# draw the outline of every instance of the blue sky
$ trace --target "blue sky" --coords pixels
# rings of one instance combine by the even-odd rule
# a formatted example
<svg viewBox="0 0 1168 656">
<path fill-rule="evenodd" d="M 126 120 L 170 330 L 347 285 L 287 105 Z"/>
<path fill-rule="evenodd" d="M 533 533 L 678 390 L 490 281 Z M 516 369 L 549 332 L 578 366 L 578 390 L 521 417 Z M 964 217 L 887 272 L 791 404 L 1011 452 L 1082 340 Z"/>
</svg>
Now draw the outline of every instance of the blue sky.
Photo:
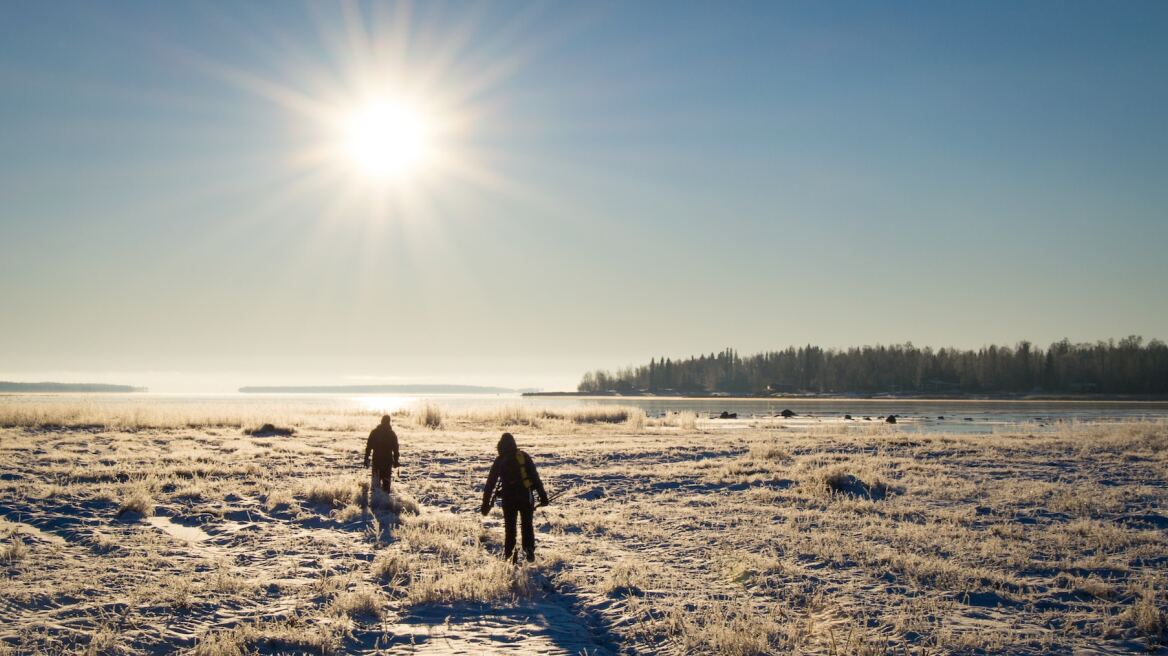
<svg viewBox="0 0 1168 656">
<path fill-rule="evenodd" d="M 909 341 L 934 346 L 1143 336 L 1166 338 L 1168 210 L 1168 6 L 1158 2 L 848 3 L 436 3 L 359 5 L 264 3 L 11 3 L 0 11 L 0 376 L 119 380 L 165 389 L 230 389 L 243 384 L 383 379 L 569 387 L 585 369 L 735 347 L 744 352 L 804 343 L 838 346 Z M 460 124 L 443 145 L 459 170 L 432 170 L 394 189 L 372 188 L 342 162 L 303 162 L 325 129 L 286 97 L 337 106 L 387 71 Z"/>
</svg>

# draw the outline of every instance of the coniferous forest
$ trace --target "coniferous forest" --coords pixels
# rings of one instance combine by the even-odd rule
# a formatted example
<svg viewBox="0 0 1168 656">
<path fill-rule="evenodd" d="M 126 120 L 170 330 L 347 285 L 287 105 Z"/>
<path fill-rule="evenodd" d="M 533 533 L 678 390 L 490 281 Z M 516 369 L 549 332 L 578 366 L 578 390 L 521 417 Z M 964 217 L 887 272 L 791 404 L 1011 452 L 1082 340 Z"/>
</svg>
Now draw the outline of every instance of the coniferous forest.
<svg viewBox="0 0 1168 656">
<path fill-rule="evenodd" d="M 577 389 L 582 393 L 640 393 L 694 395 L 717 393 L 748 395 L 791 393 L 863 394 L 884 393 L 952 395 L 965 394 L 1100 394 L 1155 395 L 1168 393 L 1168 345 L 1157 339 L 1146 342 L 1136 335 L 1122 339 L 1078 344 L 1065 339 L 1042 349 L 1025 340 L 1014 346 L 988 346 L 975 350 L 918 348 L 909 343 L 901 345 L 856 347 L 840 350 L 808 345 L 741 357 L 734 349 L 682 359 L 655 358 L 646 364 L 612 372 L 599 370 L 585 374 Z"/>
</svg>

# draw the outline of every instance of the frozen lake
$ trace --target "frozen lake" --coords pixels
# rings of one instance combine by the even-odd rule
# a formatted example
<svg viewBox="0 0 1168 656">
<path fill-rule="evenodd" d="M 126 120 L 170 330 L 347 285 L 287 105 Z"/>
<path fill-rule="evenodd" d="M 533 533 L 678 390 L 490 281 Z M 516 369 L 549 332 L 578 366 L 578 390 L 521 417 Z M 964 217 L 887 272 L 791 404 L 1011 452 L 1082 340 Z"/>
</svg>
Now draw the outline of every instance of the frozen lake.
<svg viewBox="0 0 1168 656">
<path fill-rule="evenodd" d="M 758 399 L 656 397 L 523 397 L 517 394 L 399 395 L 276 394 L 188 394 L 138 393 L 130 394 L 20 394 L 0 395 L 0 404 L 33 402 L 42 403 L 116 405 L 127 404 L 156 404 L 173 408 L 217 406 L 232 408 L 263 406 L 278 414 L 280 407 L 377 413 L 404 409 L 430 401 L 452 411 L 518 405 L 551 409 L 587 405 L 622 405 L 642 408 L 650 418 L 674 412 L 695 412 L 700 417 L 714 417 L 723 412 L 736 413 L 739 419 L 773 417 L 786 408 L 798 414 L 799 423 L 843 421 L 850 414 L 855 422 L 876 421 L 892 413 L 898 417 L 898 425 L 907 430 L 937 430 L 953 432 L 989 432 L 1023 424 L 1037 430 L 1070 421 L 1083 422 L 1147 420 L 1168 420 L 1168 401 L 1041 401 L 808 398 Z"/>
</svg>

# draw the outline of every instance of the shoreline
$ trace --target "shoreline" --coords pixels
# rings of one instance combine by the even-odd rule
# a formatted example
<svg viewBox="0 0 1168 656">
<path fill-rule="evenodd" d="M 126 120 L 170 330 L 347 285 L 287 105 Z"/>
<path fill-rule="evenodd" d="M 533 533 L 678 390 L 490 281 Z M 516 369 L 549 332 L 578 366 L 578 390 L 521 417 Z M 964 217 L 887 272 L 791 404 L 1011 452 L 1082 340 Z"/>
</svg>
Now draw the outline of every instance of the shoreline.
<svg viewBox="0 0 1168 656">
<path fill-rule="evenodd" d="M 762 396 L 752 395 L 705 395 L 701 396 L 648 394 L 604 394 L 565 392 L 522 393 L 522 398 L 574 398 L 590 400 L 610 399 L 692 401 L 752 401 L 813 403 L 818 402 L 899 402 L 932 403 L 1121 403 L 1168 405 L 1168 396 L 1146 395 L 1032 395 L 1016 396 L 994 395 L 930 396 L 900 395 L 895 396 L 881 395 L 862 396 L 842 395 L 817 395 L 813 396 L 791 395 Z"/>
</svg>

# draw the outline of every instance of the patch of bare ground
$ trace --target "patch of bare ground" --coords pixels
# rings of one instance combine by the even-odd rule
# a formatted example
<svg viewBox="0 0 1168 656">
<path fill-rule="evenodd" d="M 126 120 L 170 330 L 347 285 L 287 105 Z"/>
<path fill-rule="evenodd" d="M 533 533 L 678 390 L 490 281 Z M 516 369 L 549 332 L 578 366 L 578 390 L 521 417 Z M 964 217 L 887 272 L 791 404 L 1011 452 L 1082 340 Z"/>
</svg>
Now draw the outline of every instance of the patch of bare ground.
<svg viewBox="0 0 1168 656">
<path fill-rule="evenodd" d="M 728 429 L 691 416 L 656 421 L 634 413 L 545 412 L 517 408 L 456 413 L 430 407 L 399 425 L 405 469 L 392 498 L 370 500 L 367 474 L 355 466 L 373 417 L 300 415 L 267 408 L 236 418 L 214 409 L 183 420 L 150 410 L 142 426 L 88 407 L 63 418 L 32 409 L 0 433 L 0 653 L 374 653 L 395 648 L 425 652 L 806 654 L 1131 652 L 1164 650 L 1168 585 L 1168 426 L 1162 423 L 1074 424 L 1043 434 L 968 436 L 916 433 L 892 426 L 810 428 L 800 431 L 745 425 Z M 502 518 L 478 516 L 479 494 L 499 431 L 511 430 L 535 459 L 551 490 L 567 492 L 537 515 L 538 563 L 517 568 L 498 559 Z M 293 436 L 249 437 L 240 431 L 258 416 L 297 429 Z"/>
</svg>

